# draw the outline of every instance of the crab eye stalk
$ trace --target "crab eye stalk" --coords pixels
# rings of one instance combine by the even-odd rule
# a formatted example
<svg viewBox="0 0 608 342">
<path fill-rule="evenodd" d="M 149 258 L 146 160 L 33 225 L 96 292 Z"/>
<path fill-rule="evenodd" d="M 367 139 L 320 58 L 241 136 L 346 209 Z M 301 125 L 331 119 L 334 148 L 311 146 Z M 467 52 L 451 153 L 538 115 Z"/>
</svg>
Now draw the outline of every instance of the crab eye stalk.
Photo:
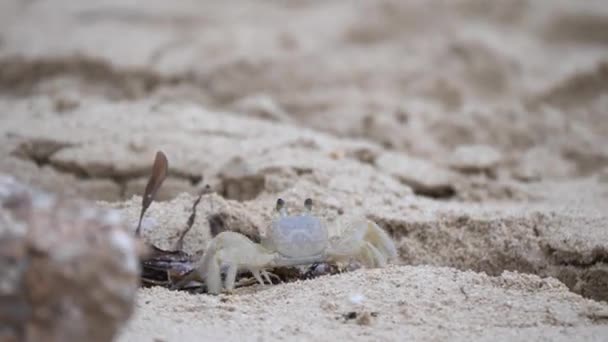
<svg viewBox="0 0 608 342">
<path fill-rule="evenodd" d="M 307 198 L 304 203 L 304 205 L 307 211 L 310 212 L 312 211 L 312 208 L 313 202 L 311 198 Z"/>
<path fill-rule="evenodd" d="M 208 184 L 206 184 L 203 189 L 203 194 L 210 194 L 214 191 L 210 188 L 212 187 Z"/>
<path fill-rule="evenodd" d="M 285 203 L 283 199 L 282 198 L 278 198 L 276 204 L 276 210 L 280 215 L 285 216 L 286 214 Z"/>
<path fill-rule="evenodd" d="M 282 211 L 280 210 L 284 207 L 285 203 L 283 199 L 279 198 L 278 197 L 276 204 L 276 210 L 278 211 Z"/>
</svg>

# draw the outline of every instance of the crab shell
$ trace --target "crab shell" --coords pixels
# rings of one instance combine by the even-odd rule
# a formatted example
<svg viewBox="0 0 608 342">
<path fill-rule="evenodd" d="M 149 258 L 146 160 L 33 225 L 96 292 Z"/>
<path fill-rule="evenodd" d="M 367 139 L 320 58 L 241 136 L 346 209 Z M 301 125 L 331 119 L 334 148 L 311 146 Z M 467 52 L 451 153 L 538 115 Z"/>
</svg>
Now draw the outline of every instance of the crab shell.
<svg viewBox="0 0 608 342">
<path fill-rule="evenodd" d="M 320 255 L 324 253 L 328 246 L 328 231 L 326 226 L 320 219 L 308 214 L 301 214 L 290 216 L 282 216 L 274 220 L 271 225 L 269 240 L 271 248 L 287 259 L 303 259 Z"/>
</svg>

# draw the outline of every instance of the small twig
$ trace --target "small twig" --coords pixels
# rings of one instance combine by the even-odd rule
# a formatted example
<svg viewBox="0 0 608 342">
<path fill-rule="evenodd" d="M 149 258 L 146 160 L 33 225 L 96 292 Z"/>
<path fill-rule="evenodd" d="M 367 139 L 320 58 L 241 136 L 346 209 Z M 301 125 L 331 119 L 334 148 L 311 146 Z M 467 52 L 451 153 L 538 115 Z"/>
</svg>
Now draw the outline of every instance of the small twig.
<svg viewBox="0 0 608 342">
<path fill-rule="evenodd" d="M 177 240 L 175 250 L 181 251 L 183 247 L 183 241 L 186 235 L 191 229 L 195 221 L 196 217 L 196 208 L 200 202 L 202 198 L 202 196 L 211 193 L 210 185 L 206 185 L 204 189 L 201 190 L 198 196 L 194 202 L 192 206 L 192 212 L 187 221 L 186 228 L 182 231 Z"/>
<path fill-rule="evenodd" d="M 141 226 L 144 214 L 153 201 L 164 180 L 166 179 L 168 172 L 168 161 L 165 155 L 162 151 L 158 151 L 156 154 L 152 169 L 152 173 L 145 188 L 143 197 L 142 198 L 142 205 L 138 225 L 134 234 L 139 237 L 141 233 Z"/>
<path fill-rule="evenodd" d="M 466 301 L 467 300 L 469 299 L 469 296 L 467 292 L 465 291 L 464 286 L 460 286 L 460 288 L 459 288 L 461 293 L 464 295 Z"/>
<path fill-rule="evenodd" d="M 204 189 L 202 190 L 206 193 L 204 194 L 211 194 L 214 192 L 211 188 L 209 184 L 206 184 Z M 211 197 L 209 201 L 210 207 L 210 212 L 213 213 L 214 211 L 214 206 L 213 197 Z"/>
</svg>

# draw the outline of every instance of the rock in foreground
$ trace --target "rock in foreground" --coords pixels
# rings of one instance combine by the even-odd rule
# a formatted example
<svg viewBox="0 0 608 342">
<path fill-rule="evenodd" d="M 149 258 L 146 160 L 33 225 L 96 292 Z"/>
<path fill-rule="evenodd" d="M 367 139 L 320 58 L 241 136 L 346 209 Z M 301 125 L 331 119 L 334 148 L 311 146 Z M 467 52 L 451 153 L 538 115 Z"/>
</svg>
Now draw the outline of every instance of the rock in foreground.
<svg viewBox="0 0 608 342">
<path fill-rule="evenodd" d="M 12 178 L 0 176 L 0 341 L 109 341 L 113 339 L 117 331 L 132 313 L 135 293 L 139 282 L 139 268 L 136 242 L 122 226 L 120 218 L 116 212 L 99 209 L 84 201 L 69 199 L 38 192 L 16 182 Z"/>
</svg>

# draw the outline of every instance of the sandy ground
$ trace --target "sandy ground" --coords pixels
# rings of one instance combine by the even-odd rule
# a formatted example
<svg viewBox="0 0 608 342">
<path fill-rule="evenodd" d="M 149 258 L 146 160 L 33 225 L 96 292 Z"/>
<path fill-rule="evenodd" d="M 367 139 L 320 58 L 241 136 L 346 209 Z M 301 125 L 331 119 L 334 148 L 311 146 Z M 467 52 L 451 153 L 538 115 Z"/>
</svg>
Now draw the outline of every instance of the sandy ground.
<svg viewBox="0 0 608 342">
<path fill-rule="evenodd" d="M 253 340 L 541 340 L 608 340 L 608 16 L 604 1 L 375 1 L 234 1 L 223 3 L 196 1 L 145 1 L 145 5 L 118 1 L 2 1 L 0 7 L 0 170 L 43 189 L 100 200 L 100 205 L 121 208 L 132 227 L 137 219 L 141 194 L 155 152 L 162 149 L 169 158 L 171 174 L 146 218 L 144 235 L 149 241 L 167 249 L 187 220 L 194 193 L 208 183 L 218 192 L 201 202 L 199 219 L 184 242 L 187 252 L 203 249 L 210 236 L 205 215 L 220 214 L 230 228 L 254 235 L 265 232 L 276 198 L 282 197 L 295 212 L 307 197 L 315 199 L 315 213 L 327 220 L 333 234 L 339 234 L 342 221 L 357 213 L 374 220 L 391 234 L 399 248 L 399 261 L 386 269 L 363 270 L 288 284 L 240 288 L 234 296 L 193 295 L 156 288 L 139 291 L 136 313 L 117 339 L 123 341 Z"/>
</svg>

